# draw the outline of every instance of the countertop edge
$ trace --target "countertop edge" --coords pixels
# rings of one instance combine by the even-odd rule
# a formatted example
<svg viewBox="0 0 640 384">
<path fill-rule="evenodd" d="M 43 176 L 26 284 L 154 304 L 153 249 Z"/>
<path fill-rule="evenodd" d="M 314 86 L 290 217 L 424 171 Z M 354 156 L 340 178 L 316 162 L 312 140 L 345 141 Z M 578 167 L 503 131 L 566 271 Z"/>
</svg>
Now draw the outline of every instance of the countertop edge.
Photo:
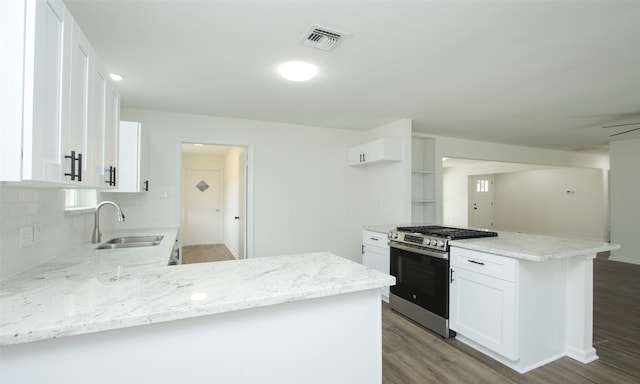
<svg viewBox="0 0 640 384">
<path fill-rule="evenodd" d="M 454 240 L 450 242 L 451 247 L 455 247 L 465 249 L 518 259 L 539 262 L 576 257 L 594 256 L 598 253 L 619 249 L 621 245 L 591 240 L 545 235 L 541 235 L 499 231 L 497 237 L 459 240 Z"/>
<path fill-rule="evenodd" d="M 180 266 L 153 266 L 145 279 L 153 280 L 150 286 L 145 284 L 145 288 L 174 286 L 167 292 L 167 299 L 161 292 L 147 299 L 151 301 L 161 297 L 168 302 L 160 306 L 150 305 L 148 310 L 125 312 L 112 315 L 102 315 L 98 318 L 85 314 L 68 318 L 65 313 L 60 313 L 50 321 L 40 320 L 32 326 L 15 327 L 26 312 L 15 312 L 9 316 L 3 316 L 3 322 L 6 326 L 0 332 L 0 346 L 6 346 L 37 341 L 99 332 L 203 316 L 212 315 L 292 302 L 374 289 L 395 284 L 395 278 L 336 255 L 326 252 L 318 252 L 306 254 L 269 257 L 217 263 L 191 264 L 185 270 Z M 209 275 L 216 270 L 229 272 L 238 271 L 242 275 L 241 279 L 251 279 L 251 273 L 256 273 L 256 277 L 260 279 L 259 284 L 263 284 L 270 278 L 273 268 L 279 269 L 286 265 L 292 287 L 276 285 L 273 291 L 259 289 L 252 284 L 244 287 L 245 292 L 227 297 L 228 292 L 196 303 L 185 299 L 183 287 L 193 277 L 195 285 L 203 284 L 210 287 L 207 282 L 198 282 L 199 273 Z M 296 270 L 297 257 L 303 257 L 302 263 L 310 266 L 315 265 L 310 275 Z M 304 278 L 298 287 L 298 278 Z M 147 306 L 143 304 L 141 310 Z"/>
</svg>

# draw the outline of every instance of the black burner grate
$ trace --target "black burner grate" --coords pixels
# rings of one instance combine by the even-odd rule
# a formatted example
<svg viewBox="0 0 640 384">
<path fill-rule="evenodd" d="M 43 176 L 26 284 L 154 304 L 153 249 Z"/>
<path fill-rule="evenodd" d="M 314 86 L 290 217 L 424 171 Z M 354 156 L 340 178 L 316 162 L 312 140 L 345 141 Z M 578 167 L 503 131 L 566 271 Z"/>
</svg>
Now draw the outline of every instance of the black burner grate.
<svg viewBox="0 0 640 384">
<path fill-rule="evenodd" d="M 426 235 L 451 239 L 465 239 L 469 238 L 492 237 L 498 236 L 496 232 L 481 230 L 468 229 L 437 226 L 407 226 L 405 227 L 397 227 L 397 230 L 414 233 L 420 233 Z"/>
</svg>

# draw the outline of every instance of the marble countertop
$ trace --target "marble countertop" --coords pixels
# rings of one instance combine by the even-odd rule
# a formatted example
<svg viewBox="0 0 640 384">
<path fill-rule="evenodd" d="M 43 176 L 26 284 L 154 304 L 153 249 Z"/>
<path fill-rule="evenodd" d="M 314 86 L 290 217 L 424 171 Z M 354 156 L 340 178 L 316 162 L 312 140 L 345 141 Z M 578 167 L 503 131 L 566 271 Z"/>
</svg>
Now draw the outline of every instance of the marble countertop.
<svg viewBox="0 0 640 384">
<path fill-rule="evenodd" d="M 329 253 L 317 253 L 171 266 L 167 264 L 178 229 L 154 230 L 127 232 L 127 234 L 161 234 L 165 236 L 161 244 L 155 247 L 97 251 L 93 245 L 43 264 L 2 283 L 0 290 L 0 346 L 108 330 L 226 312 L 378 288 L 395 284 L 395 278 Z"/>
<path fill-rule="evenodd" d="M 370 225 L 366 226 L 363 226 L 362 229 L 365 230 L 379 233 L 383 234 L 387 234 L 390 230 L 394 229 L 398 226 L 396 225 Z"/>
<path fill-rule="evenodd" d="M 621 247 L 617 244 L 606 243 L 608 242 L 535 234 L 521 233 L 517 232 L 497 231 L 499 236 L 495 237 L 449 241 L 451 246 L 508 257 L 539 262 L 554 259 L 594 255 L 599 252 L 610 251 Z"/>
</svg>

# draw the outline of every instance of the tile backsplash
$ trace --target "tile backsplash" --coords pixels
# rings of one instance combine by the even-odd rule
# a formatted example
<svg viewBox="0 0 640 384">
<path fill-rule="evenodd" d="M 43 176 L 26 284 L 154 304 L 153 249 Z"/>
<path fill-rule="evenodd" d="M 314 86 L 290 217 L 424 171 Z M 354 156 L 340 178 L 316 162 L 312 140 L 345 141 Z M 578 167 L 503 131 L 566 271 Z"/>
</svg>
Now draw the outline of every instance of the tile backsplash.
<svg viewBox="0 0 640 384">
<path fill-rule="evenodd" d="M 90 241 L 94 217 L 91 212 L 71 214 L 65 213 L 64 207 L 65 201 L 65 194 L 63 189 L 2 187 L 0 189 L 0 281 L 13 276 Z M 21 248 L 21 228 L 28 233 L 33 234 L 33 244 L 25 240 Z"/>
</svg>

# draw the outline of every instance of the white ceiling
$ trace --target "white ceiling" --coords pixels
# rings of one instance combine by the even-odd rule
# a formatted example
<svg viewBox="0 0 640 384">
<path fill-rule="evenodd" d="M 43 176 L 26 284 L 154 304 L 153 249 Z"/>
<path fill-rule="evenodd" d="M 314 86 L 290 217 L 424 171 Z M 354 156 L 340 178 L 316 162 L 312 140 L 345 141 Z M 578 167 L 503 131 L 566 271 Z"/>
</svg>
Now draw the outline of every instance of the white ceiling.
<svg viewBox="0 0 640 384">
<path fill-rule="evenodd" d="M 584 149 L 609 143 L 609 134 L 623 131 L 625 127 L 602 129 L 605 124 L 640 123 L 640 1 L 318 1 L 64 0 L 109 70 L 126 76 L 120 85 L 123 107 L 171 111 L 349 129 L 370 129 L 401 118 L 412 118 L 414 131 L 469 139 L 559 149 Z M 303 34 L 314 23 L 351 33 L 349 37 L 331 53 L 300 44 Z M 292 83 L 277 77 L 275 66 L 292 59 L 314 62 L 320 69 L 318 77 L 306 83 Z M 615 137 L 617 139 L 640 138 L 640 130 Z"/>
</svg>

